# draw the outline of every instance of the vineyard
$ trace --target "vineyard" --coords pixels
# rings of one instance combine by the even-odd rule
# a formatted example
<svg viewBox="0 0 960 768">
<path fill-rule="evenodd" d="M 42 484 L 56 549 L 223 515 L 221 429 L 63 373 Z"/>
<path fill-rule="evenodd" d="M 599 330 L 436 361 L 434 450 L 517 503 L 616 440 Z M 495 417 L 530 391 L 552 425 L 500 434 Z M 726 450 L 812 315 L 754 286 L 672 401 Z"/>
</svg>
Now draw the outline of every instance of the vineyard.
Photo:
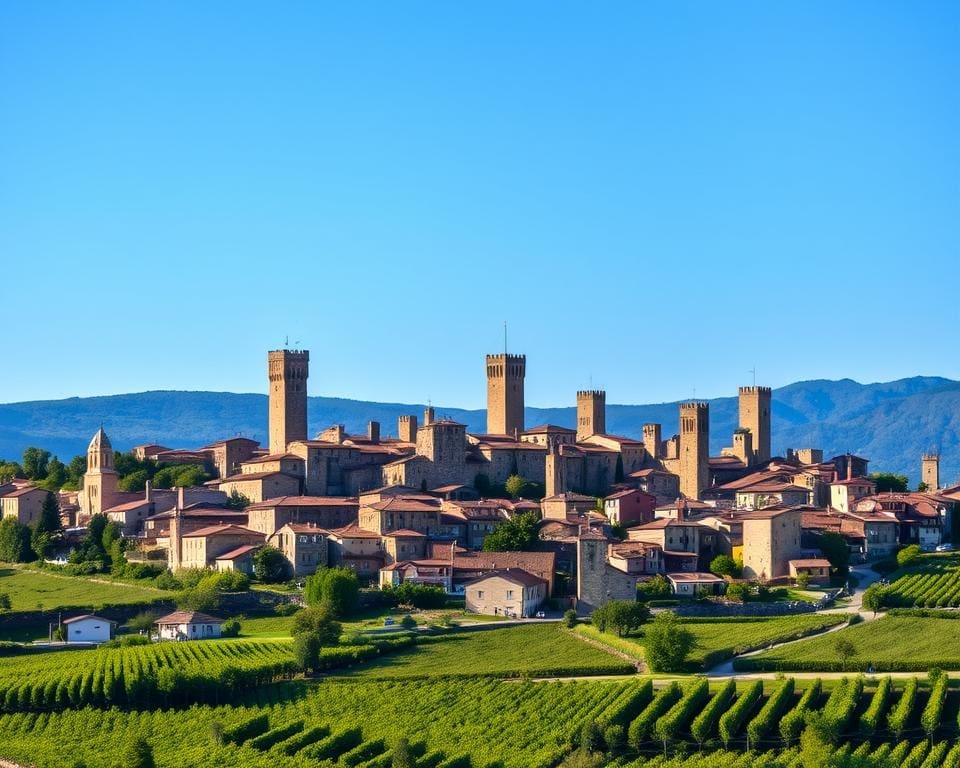
<svg viewBox="0 0 960 768">
<path fill-rule="evenodd" d="M 507 768 L 550 768 L 568 752 L 583 720 L 623 723 L 634 713 L 630 706 L 642 682 L 508 682 L 478 680 L 378 682 L 332 680 L 311 686 L 297 681 L 259 689 L 240 706 L 196 706 L 186 710 L 133 711 L 81 709 L 62 712 L 19 713 L 0 716 L 3 756 L 42 768 L 63 768 L 65 754 L 91 768 L 112 768 L 119 742 L 141 736 L 150 741 L 159 768 L 188 765 L 203 768 L 239 765 L 255 768 L 279 768 L 326 765 L 390 768 L 390 747 L 399 736 L 409 738 L 419 766 L 439 768 L 497 765 Z"/>
<path fill-rule="evenodd" d="M 920 565 L 895 581 L 885 591 L 887 604 L 896 607 L 941 608 L 948 607 L 955 608 L 960 606 L 960 562 L 956 557 L 939 556 L 923 558 Z"/>
<path fill-rule="evenodd" d="M 219 640 L 108 648 L 91 651 L 64 651 L 0 659 L 0 709 L 7 711 L 61 709 L 89 706 L 110 707 L 178 706 L 196 702 L 216 703 L 229 700 L 242 691 L 291 676 L 296 670 L 289 640 L 238 641 Z M 412 639 L 402 638 L 368 645 L 346 646 L 322 649 L 321 661 L 325 668 L 341 667 L 412 645 Z"/>
<path fill-rule="evenodd" d="M 825 672 L 866 671 L 871 668 L 878 672 L 923 672 L 933 667 L 960 670 L 960 621 L 950 618 L 916 616 L 890 615 L 871 622 L 856 625 L 831 634 L 735 660 L 734 668 L 739 671 L 820 671 Z M 839 656 L 836 641 L 841 637 L 849 641 L 853 654 L 848 657 Z"/>
</svg>

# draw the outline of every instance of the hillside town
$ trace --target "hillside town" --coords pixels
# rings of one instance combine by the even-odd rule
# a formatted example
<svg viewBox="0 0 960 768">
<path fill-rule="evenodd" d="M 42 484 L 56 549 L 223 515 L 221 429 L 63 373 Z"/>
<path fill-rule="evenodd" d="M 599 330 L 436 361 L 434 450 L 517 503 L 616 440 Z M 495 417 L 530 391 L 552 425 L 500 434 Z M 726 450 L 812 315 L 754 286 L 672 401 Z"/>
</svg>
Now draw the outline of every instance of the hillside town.
<svg viewBox="0 0 960 768">
<path fill-rule="evenodd" d="M 773 455 L 771 388 L 750 385 L 739 389 L 739 425 L 720 455 L 709 456 L 710 416 L 707 402 L 685 402 L 679 405 L 679 434 L 664 437 L 661 424 L 642 424 L 640 439 L 606 433 L 606 392 L 599 390 L 578 391 L 576 428 L 524 424 L 525 355 L 499 354 L 486 356 L 487 431 L 470 435 L 464 425 L 436 414 L 434 408 L 400 417 L 391 437 L 373 420 L 363 435 L 348 434 L 342 425 L 333 425 L 311 438 L 308 432 L 309 351 L 285 349 L 268 352 L 269 446 L 238 435 L 202 447 L 174 448 L 153 444 L 133 446 L 133 455 L 165 465 L 200 465 L 214 477 L 199 486 L 158 489 L 147 480 L 141 493 L 120 490 L 111 441 L 103 426 L 91 437 L 81 489 L 57 494 L 64 534 L 55 554 L 63 562 L 93 516 L 106 515 L 128 541 L 128 558 L 165 562 L 172 573 L 186 568 L 252 573 L 256 552 L 269 546 L 281 552 L 292 578 L 302 579 L 329 565 L 350 568 L 364 584 L 385 587 L 408 583 L 441 586 L 447 594 L 464 597 L 467 611 L 518 618 L 537 616 L 547 604 L 586 616 L 609 600 L 636 599 L 638 585 L 664 576 L 675 596 L 722 595 L 732 575 L 710 572 L 711 562 L 725 554 L 738 564 L 737 579 L 765 584 L 829 583 L 832 563 L 818 545 L 824 532 L 840 536 L 853 563 L 880 560 L 911 544 L 926 552 L 948 547 L 960 487 L 941 487 L 936 453 L 922 455 L 922 491 L 878 492 L 865 458 L 846 453 L 825 460 L 822 449 L 798 446 Z M 13 479 L 0 488 L 2 515 L 29 527 L 39 518 L 47 492 L 28 481 Z M 523 514 L 536 518 L 536 537 L 521 551 L 491 551 L 486 538 Z"/>
</svg>

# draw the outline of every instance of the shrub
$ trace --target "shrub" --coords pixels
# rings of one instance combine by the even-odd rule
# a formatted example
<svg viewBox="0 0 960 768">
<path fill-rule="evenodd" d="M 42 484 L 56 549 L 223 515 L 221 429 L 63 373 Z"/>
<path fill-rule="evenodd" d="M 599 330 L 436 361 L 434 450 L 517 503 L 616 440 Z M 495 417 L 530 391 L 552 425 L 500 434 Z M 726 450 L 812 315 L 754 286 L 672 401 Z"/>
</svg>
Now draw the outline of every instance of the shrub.
<svg viewBox="0 0 960 768">
<path fill-rule="evenodd" d="M 302 608 L 295 603 L 289 602 L 284 602 L 276 605 L 273 610 L 274 614 L 278 616 L 284 617 L 293 615 Z"/>
<path fill-rule="evenodd" d="M 682 727 L 689 723 L 695 713 L 701 709 L 709 697 L 709 683 L 704 677 L 691 683 L 681 699 L 676 702 L 669 710 L 656 721 L 654 732 L 659 739 L 665 742 L 675 739 Z"/>
<path fill-rule="evenodd" d="M 906 728 L 916 701 L 918 686 L 917 678 L 909 678 L 906 683 L 900 699 L 888 715 L 887 724 L 891 732 L 899 739 Z"/>
<path fill-rule="evenodd" d="M 640 749 L 643 743 L 651 733 L 656 722 L 681 696 L 681 690 L 677 682 L 671 682 L 668 686 L 658 691 L 651 701 L 629 726 L 628 733 L 628 744 L 635 749 Z"/>
<path fill-rule="evenodd" d="M 563 613 L 563 624 L 568 628 L 574 627 L 577 623 L 577 612 L 573 609 L 569 609 Z"/>
<path fill-rule="evenodd" d="M 348 568 L 321 568 L 314 574 L 307 578 L 304 590 L 304 598 L 308 605 L 313 605 L 319 603 L 329 603 L 337 616 L 342 617 L 350 615 L 357 608 L 359 597 L 359 580 L 355 572 Z"/>
<path fill-rule="evenodd" d="M 621 637 L 638 628 L 649 618 L 650 612 L 645 604 L 626 600 L 610 600 L 595 610 L 590 620 L 599 630 L 614 633 Z"/>
<path fill-rule="evenodd" d="M 869 734 L 875 733 L 879 725 L 880 719 L 883 715 L 889 702 L 892 686 L 892 679 L 889 677 L 885 677 L 879 683 L 874 693 L 870 704 L 863 714 L 860 719 L 861 729 Z"/>
<path fill-rule="evenodd" d="M 326 603 L 320 603 L 298 612 L 294 617 L 291 634 L 295 637 L 301 634 L 311 633 L 316 636 L 317 642 L 322 646 L 332 646 L 338 643 L 342 630 L 342 626 L 336 619 L 331 606 Z"/>
<path fill-rule="evenodd" d="M 230 638 L 239 636 L 241 624 L 237 619 L 227 619 L 221 626 L 221 636 Z"/>
<path fill-rule="evenodd" d="M 896 555 L 897 564 L 901 567 L 905 567 L 916 561 L 921 556 L 921 550 L 920 545 L 912 544 L 900 550 Z"/>
<path fill-rule="evenodd" d="M 932 739 L 935 732 L 940 725 L 944 703 L 946 698 L 949 683 L 949 679 L 941 670 L 940 675 L 934 678 L 930 696 L 922 713 L 920 721 L 925 733 L 929 739 Z"/>
<path fill-rule="evenodd" d="M 736 700 L 733 705 L 720 717 L 718 727 L 720 737 L 726 746 L 737 734 L 762 695 L 763 687 L 762 681 L 758 680 L 752 683 Z"/>
<path fill-rule="evenodd" d="M 645 651 L 647 660 L 652 670 L 656 672 L 673 672 L 682 671 L 685 659 L 694 646 L 694 635 L 684 627 L 677 616 L 669 611 L 657 616 L 646 631 Z"/>
<path fill-rule="evenodd" d="M 417 624 L 416 620 L 409 614 L 405 614 L 402 618 L 399 625 L 405 629 L 412 629 L 416 628 Z"/>
<path fill-rule="evenodd" d="M 714 695 L 708 703 L 694 719 L 691 725 L 691 735 L 701 745 L 709 737 L 723 712 L 726 711 L 736 692 L 736 685 L 734 679 L 729 679 Z"/>
<path fill-rule="evenodd" d="M 275 547 L 266 544 L 253 555 L 253 567 L 256 577 L 261 581 L 267 583 L 277 583 L 285 581 L 290 577 L 290 565 L 281 551 Z"/>
<path fill-rule="evenodd" d="M 759 712 L 748 725 L 747 730 L 748 739 L 753 748 L 757 748 L 758 744 L 772 729 L 775 723 L 778 722 L 784 710 L 792 698 L 794 692 L 795 682 L 793 678 L 787 678 L 780 683 L 767 700 Z"/>
<path fill-rule="evenodd" d="M 396 586 L 385 586 L 382 591 L 389 604 L 394 605 L 410 605 L 417 608 L 426 609 L 442 608 L 446 601 L 446 592 L 443 587 L 437 585 L 417 584 L 409 582 L 404 582 Z"/>
</svg>

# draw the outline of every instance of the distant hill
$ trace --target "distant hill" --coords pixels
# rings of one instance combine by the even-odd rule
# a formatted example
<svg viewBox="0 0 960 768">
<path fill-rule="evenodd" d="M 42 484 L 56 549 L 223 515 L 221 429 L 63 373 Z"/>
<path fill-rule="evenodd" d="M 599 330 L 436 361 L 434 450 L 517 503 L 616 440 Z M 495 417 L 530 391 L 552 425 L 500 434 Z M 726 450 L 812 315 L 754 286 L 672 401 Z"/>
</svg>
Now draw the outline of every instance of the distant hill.
<svg viewBox="0 0 960 768">
<path fill-rule="evenodd" d="M 787 447 L 822 447 L 827 458 L 848 450 L 871 460 L 871 469 L 905 474 L 917 483 L 921 452 L 940 450 L 942 482 L 960 479 L 960 382 L 934 377 L 916 377 L 887 383 L 861 384 L 848 379 L 798 382 L 773 391 L 773 451 L 782 455 Z M 266 442 L 267 404 L 266 395 L 206 392 L 156 391 L 132 394 L 0 405 L 0 458 L 18 459 L 27 445 L 42 446 L 66 460 L 83 451 L 102 420 L 116 448 L 124 450 L 140 443 L 157 442 L 172 447 L 197 447 L 239 433 Z M 309 404 L 311 435 L 332 424 L 343 423 L 349 432 L 363 432 L 369 419 L 380 421 L 383 435 L 396 435 L 397 416 L 411 412 L 421 418 L 424 405 L 363 402 L 338 398 L 312 397 Z M 608 432 L 640 438 L 643 422 L 662 422 L 664 438 L 677 431 L 677 406 L 676 402 L 652 405 L 607 405 Z M 711 399 L 711 451 L 715 453 L 728 444 L 737 419 L 737 398 Z M 526 408 L 527 426 L 548 423 L 574 427 L 576 408 Z M 436 407 L 437 414 L 465 422 L 469 431 L 482 432 L 485 428 L 485 411 Z"/>
</svg>

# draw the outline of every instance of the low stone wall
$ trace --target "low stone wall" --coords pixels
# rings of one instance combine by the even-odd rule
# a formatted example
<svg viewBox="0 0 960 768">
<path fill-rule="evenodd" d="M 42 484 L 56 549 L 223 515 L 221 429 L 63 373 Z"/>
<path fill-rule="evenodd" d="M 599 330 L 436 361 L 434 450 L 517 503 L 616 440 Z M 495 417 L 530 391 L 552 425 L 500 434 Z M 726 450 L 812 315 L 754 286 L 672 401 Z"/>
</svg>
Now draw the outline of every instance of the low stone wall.
<svg viewBox="0 0 960 768">
<path fill-rule="evenodd" d="M 699 601 L 679 604 L 674 610 L 680 616 L 691 616 L 719 617 L 728 616 L 779 616 L 804 614 L 816 612 L 818 604 L 800 601 L 790 602 L 773 602 L 717 603 L 706 601 Z"/>
</svg>

